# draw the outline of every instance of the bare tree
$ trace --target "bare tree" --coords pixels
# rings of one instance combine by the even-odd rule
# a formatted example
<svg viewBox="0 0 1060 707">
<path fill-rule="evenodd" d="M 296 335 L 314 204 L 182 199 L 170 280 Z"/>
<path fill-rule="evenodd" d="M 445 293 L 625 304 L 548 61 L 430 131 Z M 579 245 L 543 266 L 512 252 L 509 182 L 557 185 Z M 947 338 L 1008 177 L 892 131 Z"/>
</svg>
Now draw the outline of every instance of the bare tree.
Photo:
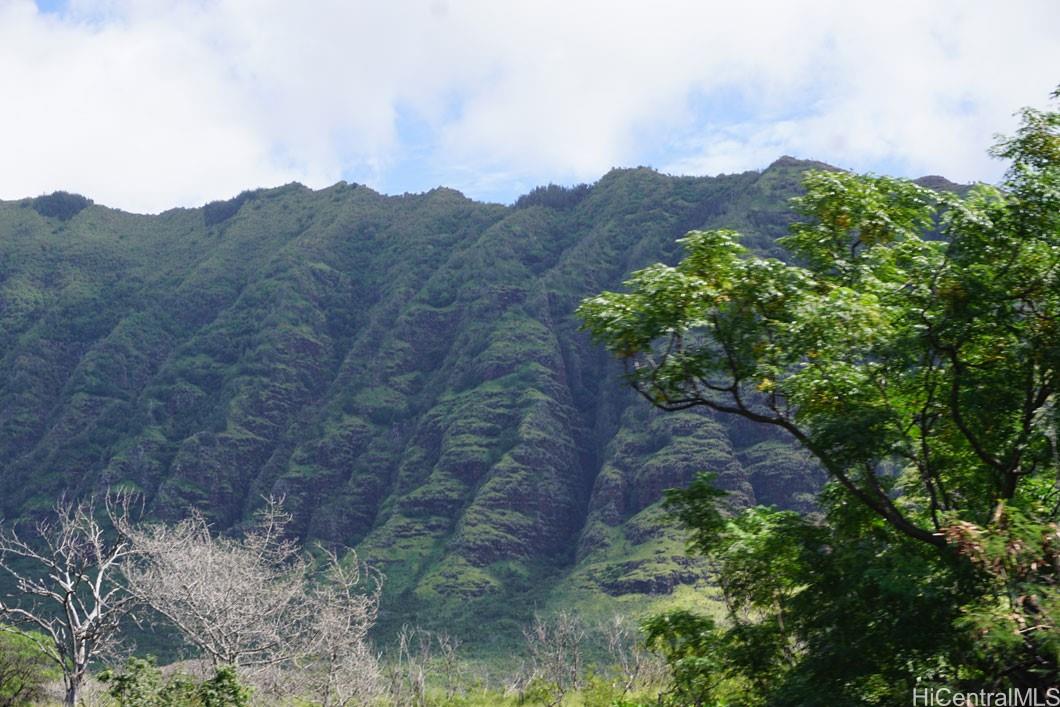
<svg viewBox="0 0 1060 707">
<path fill-rule="evenodd" d="M 461 663 L 459 657 L 460 640 L 446 633 L 435 633 L 435 639 L 437 646 L 437 667 L 436 672 L 441 674 L 445 687 L 445 698 L 448 703 L 454 700 L 459 686 L 462 682 L 461 669 Z"/>
<path fill-rule="evenodd" d="M 621 696 L 625 696 L 638 685 L 650 685 L 661 684 L 666 679 L 667 671 L 665 663 L 657 656 L 647 650 L 640 629 L 625 617 L 616 613 L 607 621 L 599 625 L 598 629 L 605 642 L 615 680 L 621 689 Z"/>
<path fill-rule="evenodd" d="M 646 649 L 639 628 L 625 616 L 615 614 L 609 620 L 587 625 L 579 615 L 570 611 L 562 611 L 549 617 L 535 616 L 534 621 L 523 628 L 527 660 L 505 685 L 505 694 L 554 706 L 562 704 L 569 694 L 586 687 L 588 672 L 592 674 L 592 682 L 606 681 L 612 699 L 620 701 L 632 691 L 665 684 L 669 673 L 664 662 Z M 587 654 L 593 655 L 592 668 L 587 672 Z"/>
<path fill-rule="evenodd" d="M 335 554 L 329 554 L 324 582 L 313 582 L 314 562 L 284 535 L 290 519 L 278 499 L 269 499 L 252 527 L 239 538 L 214 535 L 203 516 L 195 514 L 174 526 L 148 525 L 128 529 L 140 552 L 123 568 L 130 591 L 174 624 L 189 642 L 198 647 L 215 668 L 230 664 L 267 692 L 306 689 L 324 698 L 326 706 L 346 704 L 373 689 L 379 671 L 368 647 L 367 634 L 376 619 L 380 584 L 378 575 L 371 573 L 368 591 L 358 591 L 364 574 L 355 562 L 344 567 Z M 298 666 L 312 680 L 295 680 L 285 669 Z"/>
<path fill-rule="evenodd" d="M 327 570 L 323 579 L 310 590 L 308 600 L 312 608 L 312 616 L 301 656 L 296 661 L 297 674 L 304 684 L 299 694 L 312 698 L 324 707 L 342 707 L 353 704 L 367 704 L 381 692 L 381 673 L 377 657 L 371 649 L 368 634 L 376 620 L 382 583 L 380 575 L 369 568 L 361 566 L 353 555 L 344 565 L 336 553 L 326 550 Z"/>
<path fill-rule="evenodd" d="M 427 689 L 428 675 L 437 676 L 444 685 L 446 704 L 455 700 L 457 693 L 461 688 L 461 666 L 459 658 L 460 641 L 446 633 L 433 632 L 422 628 L 403 625 L 398 634 L 389 656 L 385 662 L 385 672 L 389 702 L 399 707 L 423 707 L 428 704 Z"/>
<path fill-rule="evenodd" d="M 254 670 L 293 658 L 288 633 L 289 627 L 304 625 L 309 615 L 307 604 L 302 600 L 307 563 L 298 553 L 295 545 L 284 538 L 284 527 L 288 520 L 277 502 L 270 502 L 258 517 L 258 522 L 243 538 L 214 537 L 205 518 L 197 512 L 174 526 L 155 524 L 127 529 L 142 552 L 123 568 L 130 591 L 170 621 L 202 652 L 215 668 L 228 665 Z"/>
<path fill-rule="evenodd" d="M 580 688 L 583 675 L 583 654 L 587 633 L 584 623 L 574 612 L 562 611 L 547 620 L 539 616 L 523 631 L 532 667 L 531 683 L 536 678 L 548 685 L 554 697 L 552 704 L 559 705 L 567 693 Z"/>
<path fill-rule="evenodd" d="M 426 678 L 432 658 L 433 641 L 429 632 L 420 628 L 403 625 L 399 631 L 393 655 L 386 661 L 386 676 L 390 701 L 399 707 L 423 707 L 426 703 Z"/>
<path fill-rule="evenodd" d="M 0 629 L 26 636 L 63 671 L 66 705 L 77 704 L 90 661 L 114 646 L 121 621 L 133 607 L 133 598 L 115 580 L 121 564 L 134 554 L 132 541 L 123 530 L 129 528 L 129 495 L 109 495 L 105 497 L 102 513 L 105 523 L 98 518 L 96 502 L 92 499 L 78 503 L 59 502 L 53 518 L 39 522 L 31 539 L 25 539 L 13 528 L 0 528 L 0 568 L 14 578 L 18 595 L 0 598 L 0 619 L 12 624 L 0 624 Z"/>
</svg>

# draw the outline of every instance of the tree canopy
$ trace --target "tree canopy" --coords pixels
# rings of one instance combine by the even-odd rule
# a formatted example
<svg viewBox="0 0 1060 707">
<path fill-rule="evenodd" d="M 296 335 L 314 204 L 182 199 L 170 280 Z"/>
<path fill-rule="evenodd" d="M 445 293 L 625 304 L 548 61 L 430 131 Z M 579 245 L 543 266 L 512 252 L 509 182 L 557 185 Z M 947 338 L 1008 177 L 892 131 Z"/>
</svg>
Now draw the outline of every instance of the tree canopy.
<svg viewBox="0 0 1060 707">
<path fill-rule="evenodd" d="M 813 453 L 836 481 L 899 531 L 930 544 L 945 545 L 941 527 L 959 518 L 986 525 L 998 517 L 1001 503 L 1040 504 L 1056 476 L 1056 388 L 1060 349 L 1060 163 L 1056 114 L 1027 110 L 1022 131 L 996 151 L 1014 161 L 1003 189 L 978 184 L 965 199 L 892 178 L 817 171 L 809 173 L 796 207 L 804 218 L 783 241 L 792 262 L 752 256 L 731 230 L 693 231 L 682 240 L 687 255 L 677 266 L 654 265 L 633 275 L 626 293 L 607 292 L 584 301 L 579 311 L 589 332 L 625 361 L 630 382 L 654 403 L 669 410 L 702 406 L 784 428 Z"/>
<path fill-rule="evenodd" d="M 1006 641 L 1005 670 L 1019 684 L 1055 678 L 1058 535 L 1057 377 L 1060 366 L 1060 113 L 1024 108 L 1020 130 L 993 150 L 1011 163 L 1002 186 L 977 185 L 964 196 L 931 190 L 904 180 L 831 171 L 811 171 L 794 206 L 801 218 L 781 242 L 788 254 L 783 260 L 752 255 L 732 230 L 691 231 L 682 241 L 686 255 L 676 266 L 657 264 L 633 274 L 624 293 L 605 292 L 584 301 L 579 310 L 586 329 L 624 362 L 629 382 L 655 405 L 668 410 L 702 407 L 784 429 L 818 459 L 834 486 L 822 501 L 833 534 L 820 547 L 856 539 L 874 524 L 893 536 L 887 547 L 936 547 L 935 566 L 949 566 L 955 557 L 980 571 L 980 599 L 962 608 L 960 621 L 987 635 L 1000 625 Z M 711 538 L 739 531 L 701 511 L 702 494 L 675 498 L 685 520 L 701 532 L 700 548 L 713 549 Z M 737 591 L 753 604 L 763 576 Z"/>
</svg>

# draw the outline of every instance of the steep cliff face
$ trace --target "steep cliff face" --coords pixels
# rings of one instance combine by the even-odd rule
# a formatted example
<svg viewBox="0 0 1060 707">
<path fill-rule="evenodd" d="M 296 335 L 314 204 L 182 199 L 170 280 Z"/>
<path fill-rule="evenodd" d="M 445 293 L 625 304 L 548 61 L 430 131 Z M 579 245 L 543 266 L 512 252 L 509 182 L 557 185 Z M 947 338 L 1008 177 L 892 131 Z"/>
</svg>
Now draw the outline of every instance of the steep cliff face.
<svg viewBox="0 0 1060 707">
<path fill-rule="evenodd" d="M 673 178 L 645 169 L 612 171 L 590 188 L 537 190 L 512 207 L 472 202 L 451 189 L 394 198 L 343 183 L 316 193 L 297 185 L 249 193 L 202 208 L 139 217 L 84 203 L 60 218 L 31 201 L 0 203 L 0 505 L 6 517 L 33 515 L 64 493 L 85 494 L 123 482 L 143 491 L 154 516 L 172 520 L 197 507 L 223 529 L 244 521 L 265 494 L 283 494 L 302 537 L 352 546 L 387 573 L 390 604 L 398 614 L 458 602 L 464 611 L 523 594 L 544 602 L 554 586 L 610 596 L 669 593 L 702 571 L 683 556 L 681 535 L 660 514 L 662 490 L 685 483 L 698 471 L 713 471 L 735 504 L 761 502 L 806 509 L 819 475 L 786 441 L 746 426 L 692 412 L 663 416 L 625 389 L 616 364 L 579 332 L 572 313 L 583 296 L 617 287 L 632 269 L 680 256 L 675 240 L 692 228 L 722 226 L 745 230 L 753 246 L 769 251 L 789 220 L 786 202 L 808 164 L 784 158 L 763 172 L 710 178 Z"/>
</svg>

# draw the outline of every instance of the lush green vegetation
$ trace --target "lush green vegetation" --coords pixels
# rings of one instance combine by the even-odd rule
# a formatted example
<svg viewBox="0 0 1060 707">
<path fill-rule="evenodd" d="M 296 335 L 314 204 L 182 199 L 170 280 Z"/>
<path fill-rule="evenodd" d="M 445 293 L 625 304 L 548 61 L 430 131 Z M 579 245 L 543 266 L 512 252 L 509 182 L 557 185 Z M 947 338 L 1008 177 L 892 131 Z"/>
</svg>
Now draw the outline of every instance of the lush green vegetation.
<svg viewBox="0 0 1060 707">
<path fill-rule="evenodd" d="M 8 632 L 0 626 L 0 707 L 17 707 L 39 703 L 44 696 L 47 685 L 59 679 L 60 673 L 57 666 L 40 651 L 39 642 L 47 640 L 45 636 L 35 633 L 24 635 Z"/>
<path fill-rule="evenodd" d="M 573 605 L 592 615 L 646 610 L 659 601 L 683 600 L 680 587 L 702 580 L 704 563 L 686 557 L 683 532 L 663 517 L 658 503 L 664 488 L 685 484 L 700 470 L 713 468 L 736 504 L 785 501 L 806 509 L 821 474 L 780 438 L 745 425 L 655 414 L 618 384 L 618 368 L 580 332 L 573 312 L 579 300 L 653 261 L 677 258 L 675 239 L 690 228 L 746 223 L 767 250 L 787 226 L 787 196 L 796 193 L 805 163 L 784 159 L 763 172 L 715 178 L 672 178 L 644 169 L 614 171 L 590 187 L 535 190 L 515 207 L 475 203 L 450 190 L 387 198 L 363 187 L 341 184 L 315 193 L 298 185 L 251 192 L 202 208 L 138 217 L 91 204 L 64 219 L 19 201 L 0 205 L 0 516 L 10 520 L 45 514 L 62 492 L 76 496 L 122 483 L 145 493 L 152 517 L 174 520 L 195 506 L 221 530 L 247 522 L 264 493 L 284 495 L 300 539 L 352 546 L 387 575 L 381 631 L 388 635 L 407 622 L 460 634 L 488 655 L 502 654 L 521 643 L 520 628 L 538 611 Z M 143 646 L 167 660 L 166 641 Z"/>
<path fill-rule="evenodd" d="M 729 515 L 717 507 L 721 494 L 707 476 L 670 495 L 670 504 L 694 535 L 694 548 L 714 561 L 728 614 L 723 623 L 685 611 L 670 612 L 648 622 L 649 640 L 666 656 L 676 680 L 672 695 L 676 704 L 899 704 L 909 701 L 913 688 L 945 687 L 966 690 L 1054 687 L 1060 680 L 1060 618 L 1057 431 L 1060 418 L 1055 404 L 1060 368 L 1060 113 L 1025 109 L 1021 130 L 994 150 L 1011 165 L 1001 189 L 979 185 L 963 197 L 898 180 L 825 171 L 810 172 L 796 205 L 803 217 L 779 243 L 790 251 L 788 261 L 754 255 L 731 230 L 693 231 L 682 241 L 687 253 L 677 266 L 654 265 L 633 275 L 626 293 L 605 293 L 585 301 L 580 310 L 591 333 L 625 361 L 629 383 L 662 409 L 683 410 L 701 407 L 781 430 L 816 458 L 829 476 L 818 517 L 759 507 Z"/>
<path fill-rule="evenodd" d="M 57 219 L 61 221 L 68 221 L 84 209 L 93 203 L 90 199 L 81 195 L 62 191 L 58 191 L 48 195 L 41 195 L 24 203 L 44 217 Z"/>
<path fill-rule="evenodd" d="M 245 707 L 250 704 L 252 690 L 239 683 L 235 670 L 228 666 L 220 667 L 211 678 L 200 680 L 184 673 L 176 672 L 164 676 L 151 657 L 146 658 L 130 657 L 121 670 L 105 670 L 97 677 L 106 687 L 106 694 L 120 707 Z"/>
<path fill-rule="evenodd" d="M 1057 113 L 1027 111 L 1023 131 L 997 149 L 1014 166 L 1001 189 L 856 176 L 784 157 L 764 171 L 711 178 L 672 178 L 644 169 L 614 171 L 592 186 L 539 188 L 509 207 L 476 203 L 449 189 L 391 198 L 346 183 L 315 192 L 295 184 L 153 216 L 124 214 L 63 192 L 0 206 L 0 516 L 25 522 L 39 517 L 64 493 L 79 497 L 114 486 L 142 492 L 150 518 L 173 521 L 198 508 L 217 530 L 244 530 L 266 494 L 284 496 L 298 539 L 351 548 L 387 575 L 379 622 L 385 704 L 658 704 L 805 705 L 906 703 L 912 687 L 1050 686 L 1058 677 L 1056 360 L 1060 260 Z M 118 704 L 243 705 L 253 698 L 233 672 L 191 677 L 133 659 L 102 675 L 107 698 Z M 665 669 L 593 629 L 615 611 L 638 619 Z M 593 334 L 624 361 L 628 378 L 662 413 L 619 384 L 623 370 L 580 331 L 575 307 Z M 30 672 L 23 685 L 0 676 L 0 699 L 21 700 L 55 672 Z M 36 670 L 25 642 L 0 644 L 0 656 Z M 542 628 L 535 617 L 572 609 L 584 624 Z M 175 642 L 145 634 L 139 644 L 170 660 Z M 632 271 L 628 292 L 586 297 L 619 284 Z"/>
</svg>

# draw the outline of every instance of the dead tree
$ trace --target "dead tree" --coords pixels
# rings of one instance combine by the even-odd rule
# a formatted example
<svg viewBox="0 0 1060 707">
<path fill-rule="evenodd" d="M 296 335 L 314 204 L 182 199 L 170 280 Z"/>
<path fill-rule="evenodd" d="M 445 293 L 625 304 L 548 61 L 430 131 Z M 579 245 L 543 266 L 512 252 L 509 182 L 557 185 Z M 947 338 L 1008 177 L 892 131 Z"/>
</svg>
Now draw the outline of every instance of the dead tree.
<svg viewBox="0 0 1060 707">
<path fill-rule="evenodd" d="M 322 579 L 309 590 L 307 599 L 312 609 L 312 617 L 301 647 L 301 654 L 295 661 L 295 675 L 300 677 L 302 684 L 299 694 L 311 698 L 325 707 L 343 707 L 354 704 L 368 704 L 381 693 L 382 677 L 377 656 L 372 650 L 368 635 L 377 618 L 382 582 L 379 574 L 357 562 L 355 555 L 342 562 L 335 552 L 324 551 L 327 569 Z"/>
<path fill-rule="evenodd" d="M 462 668 L 459 655 L 460 641 L 446 633 L 433 632 L 419 627 L 413 627 L 406 624 L 402 626 L 385 661 L 385 675 L 387 686 L 387 703 L 400 707 L 423 707 L 431 703 L 428 698 L 427 685 L 429 676 L 433 676 L 445 688 L 445 704 L 456 701 L 462 684 Z"/>
<path fill-rule="evenodd" d="M 314 562 L 284 535 L 290 516 L 283 511 L 279 500 L 269 499 L 253 527 L 239 538 L 213 534 L 205 517 L 195 514 L 174 526 L 145 525 L 129 530 L 140 552 L 123 570 L 130 591 L 177 627 L 188 641 L 199 648 L 214 667 L 233 666 L 265 692 L 308 690 L 327 696 L 327 705 L 348 704 L 347 692 L 358 696 L 379 673 L 367 644 L 367 633 L 375 621 L 378 600 L 378 582 L 366 592 L 358 592 L 362 573 L 341 564 L 336 555 L 328 555 L 329 567 L 323 584 L 313 581 Z M 314 679 L 308 685 L 285 670 L 292 667 L 304 668 Z M 356 685 L 338 686 L 339 681 L 357 671 L 363 670 Z"/>
<path fill-rule="evenodd" d="M 666 676 L 666 664 L 657 656 L 647 650 L 640 629 L 621 614 L 614 614 L 609 620 L 599 625 L 597 630 L 606 643 L 607 653 L 610 659 L 610 669 L 615 686 L 621 688 L 620 698 L 624 697 L 638 686 L 649 686 L 663 683 Z"/>
<path fill-rule="evenodd" d="M 427 676 L 432 657 L 433 642 L 429 632 L 406 624 L 402 626 L 398 634 L 393 655 L 386 661 L 386 676 L 389 701 L 400 707 L 423 707 L 427 704 L 426 685 Z"/>
<path fill-rule="evenodd" d="M 560 704 L 568 693 L 582 687 L 584 649 L 587 632 L 583 621 L 573 612 L 561 611 L 549 620 L 537 615 L 531 625 L 525 627 L 523 632 L 533 671 L 531 681 L 536 678 L 549 687 L 556 705 Z"/>
<path fill-rule="evenodd" d="M 114 646 L 122 620 L 133 606 L 133 597 L 116 582 L 121 565 L 135 553 L 130 538 L 122 529 L 129 528 L 129 497 L 125 495 L 107 495 L 101 510 L 93 499 L 78 503 L 60 502 L 53 517 L 37 523 L 31 537 L 25 539 L 12 527 L 0 528 L 0 568 L 13 577 L 17 594 L 0 598 L 0 622 L 0 629 L 26 636 L 62 670 L 66 705 L 77 704 L 91 660 Z M 99 510 L 105 522 L 96 516 Z"/>
</svg>

